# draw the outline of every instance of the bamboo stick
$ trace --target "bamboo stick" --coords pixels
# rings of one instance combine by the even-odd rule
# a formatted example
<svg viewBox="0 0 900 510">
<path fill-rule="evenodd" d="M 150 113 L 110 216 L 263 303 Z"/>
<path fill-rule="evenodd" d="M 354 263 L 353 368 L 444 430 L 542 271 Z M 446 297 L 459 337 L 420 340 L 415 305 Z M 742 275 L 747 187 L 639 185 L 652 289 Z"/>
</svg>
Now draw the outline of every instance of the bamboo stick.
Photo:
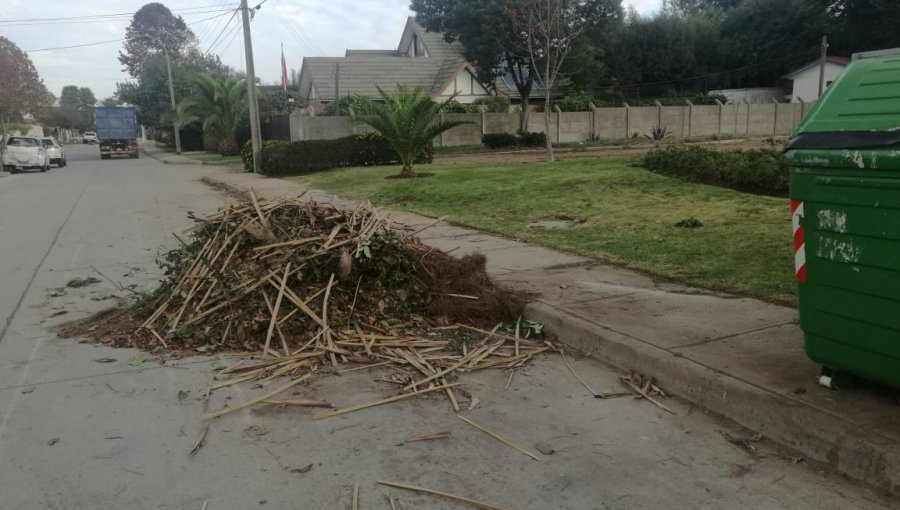
<svg viewBox="0 0 900 510">
<path fill-rule="evenodd" d="M 388 486 L 420 492 L 426 493 L 450 499 L 468 504 L 482 510 L 504 510 L 500 508 L 480 501 L 433 489 L 397 482 L 382 480 L 378 480 L 377 483 Z"/>
<path fill-rule="evenodd" d="M 313 416 L 313 419 L 317 420 L 324 419 L 368 408 L 398 401 L 411 397 L 444 389 L 450 387 L 459 386 L 455 383 L 450 385 L 440 386 L 399 395 L 387 398 L 356 405 Z"/>
<path fill-rule="evenodd" d="M 479 430 L 487 434 L 506 445 L 537 461 L 541 460 L 537 456 L 515 445 L 503 437 L 476 423 L 462 416 L 457 414 L 458 418 Z"/>
<path fill-rule="evenodd" d="M 205 421 L 220 417 L 233 412 L 240 410 L 249 406 L 269 399 L 274 396 L 287 390 L 312 376 L 311 374 L 307 374 L 288 383 L 262 395 L 249 400 L 237 406 L 223 409 L 214 413 L 204 415 L 201 420 Z"/>
</svg>

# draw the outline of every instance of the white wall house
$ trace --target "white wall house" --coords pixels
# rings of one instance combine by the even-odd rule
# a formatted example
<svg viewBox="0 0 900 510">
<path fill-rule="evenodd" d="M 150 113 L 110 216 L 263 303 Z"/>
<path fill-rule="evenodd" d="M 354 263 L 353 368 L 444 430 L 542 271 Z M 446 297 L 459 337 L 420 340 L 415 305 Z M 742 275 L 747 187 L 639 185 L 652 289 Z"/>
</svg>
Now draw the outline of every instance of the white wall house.
<svg viewBox="0 0 900 510">
<path fill-rule="evenodd" d="M 805 65 L 786 74 L 784 78 L 793 82 L 791 96 L 791 102 L 809 102 L 817 100 L 819 96 L 818 92 L 820 72 L 820 60 L 818 59 Z M 845 57 L 831 56 L 827 56 L 824 75 L 825 87 L 835 80 L 842 74 L 849 62 L 849 58 Z"/>
</svg>

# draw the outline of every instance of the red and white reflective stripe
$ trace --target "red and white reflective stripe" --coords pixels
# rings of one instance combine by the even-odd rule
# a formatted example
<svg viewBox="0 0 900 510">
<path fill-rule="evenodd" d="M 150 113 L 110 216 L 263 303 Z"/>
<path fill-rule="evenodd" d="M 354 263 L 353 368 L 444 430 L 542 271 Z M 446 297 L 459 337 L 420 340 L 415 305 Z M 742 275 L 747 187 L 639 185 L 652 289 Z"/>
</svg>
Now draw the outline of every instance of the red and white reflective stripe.
<svg viewBox="0 0 900 510">
<path fill-rule="evenodd" d="M 806 265 L 805 246 L 803 228 L 801 224 L 801 219 L 804 215 L 804 206 L 802 201 L 792 200 L 791 203 L 794 255 L 795 267 L 795 276 L 798 282 L 806 282 Z"/>
</svg>

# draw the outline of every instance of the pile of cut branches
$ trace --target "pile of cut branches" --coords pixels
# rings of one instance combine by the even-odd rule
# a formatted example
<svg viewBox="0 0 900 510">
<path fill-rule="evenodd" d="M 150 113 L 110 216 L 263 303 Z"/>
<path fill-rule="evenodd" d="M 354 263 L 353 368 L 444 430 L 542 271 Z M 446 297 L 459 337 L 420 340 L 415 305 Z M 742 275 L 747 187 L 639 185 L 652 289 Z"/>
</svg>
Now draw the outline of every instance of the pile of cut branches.
<svg viewBox="0 0 900 510">
<path fill-rule="evenodd" d="M 181 248 L 168 253 L 162 262 L 167 277 L 150 302 L 142 304 L 146 310 L 152 309 L 139 328 L 167 349 L 172 342 L 179 348 L 263 350 L 266 354 L 280 353 L 286 355 L 303 346 L 325 349 L 333 360 L 344 351 L 335 343 L 347 339 L 345 331 L 392 335 L 421 330 L 428 326 L 460 322 L 480 326 L 516 318 L 524 301 L 511 291 L 495 285 L 485 273 L 483 256 L 474 255 L 457 259 L 422 245 L 415 236 L 395 227 L 367 203 L 352 211 L 293 198 L 259 202 L 254 196 L 251 202 L 230 207 L 214 215 L 200 219 Z"/>
<path fill-rule="evenodd" d="M 220 372 L 213 388 L 252 380 L 266 384 L 286 375 L 294 378 L 337 371 L 342 364 L 389 365 L 396 371 L 387 381 L 402 386 L 407 395 L 438 389 L 446 391 L 456 410 L 459 406 L 449 380 L 457 372 L 493 367 L 516 369 L 550 346 L 531 335 L 533 329 L 518 321 L 524 302 L 522 295 L 494 283 L 486 273 L 484 256 L 475 254 L 456 258 L 423 245 L 414 234 L 394 224 L 365 202 L 352 211 L 300 199 L 258 200 L 251 194 L 252 201 L 231 206 L 211 216 L 200 218 L 181 247 L 166 254 L 160 262 L 167 276 L 154 294 L 128 310 L 95 321 L 88 329 L 70 329 L 69 333 L 87 335 L 107 344 L 189 353 L 198 352 L 245 351 L 263 353 Z"/>
</svg>

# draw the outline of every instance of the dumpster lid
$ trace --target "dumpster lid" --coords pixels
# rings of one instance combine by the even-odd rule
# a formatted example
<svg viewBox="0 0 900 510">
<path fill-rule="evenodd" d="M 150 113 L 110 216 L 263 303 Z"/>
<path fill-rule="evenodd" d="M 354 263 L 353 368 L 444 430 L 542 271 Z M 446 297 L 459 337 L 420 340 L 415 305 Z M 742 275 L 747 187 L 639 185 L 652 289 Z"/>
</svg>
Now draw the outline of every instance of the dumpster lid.
<svg viewBox="0 0 900 510">
<path fill-rule="evenodd" d="M 816 147 L 809 146 L 788 148 L 840 148 L 885 146 L 900 143 L 900 48 L 895 49 L 854 54 L 851 63 L 840 77 L 826 89 L 824 94 L 795 130 L 791 137 L 802 137 L 807 139 L 806 144 L 797 139 L 795 145 L 807 145 L 814 139 Z M 818 132 L 819 136 L 801 136 Z"/>
</svg>

